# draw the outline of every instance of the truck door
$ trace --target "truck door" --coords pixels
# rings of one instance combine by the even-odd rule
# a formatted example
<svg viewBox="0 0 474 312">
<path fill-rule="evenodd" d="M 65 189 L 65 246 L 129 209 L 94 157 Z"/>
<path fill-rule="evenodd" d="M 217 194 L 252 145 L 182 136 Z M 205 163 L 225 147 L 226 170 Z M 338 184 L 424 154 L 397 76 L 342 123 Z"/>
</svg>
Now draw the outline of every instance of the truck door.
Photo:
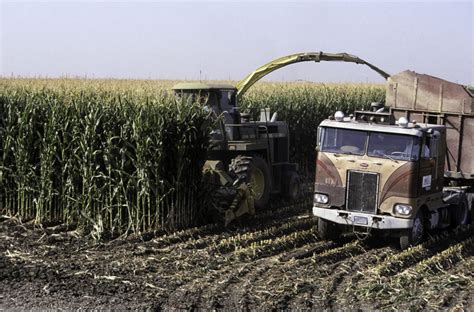
<svg viewBox="0 0 474 312">
<path fill-rule="evenodd" d="M 440 155 L 440 144 L 441 134 L 437 131 L 431 131 L 431 133 L 427 133 L 423 140 L 421 151 L 418 190 L 418 194 L 421 196 L 439 192 L 442 188 L 443 179 L 444 161 L 443 155 Z"/>
</svg>

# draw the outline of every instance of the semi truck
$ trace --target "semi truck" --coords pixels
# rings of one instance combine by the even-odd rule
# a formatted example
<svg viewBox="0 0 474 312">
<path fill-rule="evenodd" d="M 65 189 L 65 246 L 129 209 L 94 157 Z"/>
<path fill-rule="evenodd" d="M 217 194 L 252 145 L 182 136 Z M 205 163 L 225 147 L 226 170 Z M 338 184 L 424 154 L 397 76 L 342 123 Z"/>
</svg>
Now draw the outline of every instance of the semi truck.
<svg viewBox="0 0 474 312">
<path fill-rule="evenodd" d="M 428 231 L 453 227 L 471 222 L 473 217 L 474 181 L 474 90 L 468 87 L 431 76 L 410 71 L 405 71 L 387 78 L 385 103 L 373 103 L 370 110 L 357 111 L 347 116 L 340 110 L 319 124 L 316 152 L 316 174 L 315 179 L 313 213 L 318 219 L 318 231 L 321 238 L 338 241 L 343 233 L 350 231 L 378 236 L 389 236 L 398 238 L 401 249 L 421 243 Z"/>
</svg>

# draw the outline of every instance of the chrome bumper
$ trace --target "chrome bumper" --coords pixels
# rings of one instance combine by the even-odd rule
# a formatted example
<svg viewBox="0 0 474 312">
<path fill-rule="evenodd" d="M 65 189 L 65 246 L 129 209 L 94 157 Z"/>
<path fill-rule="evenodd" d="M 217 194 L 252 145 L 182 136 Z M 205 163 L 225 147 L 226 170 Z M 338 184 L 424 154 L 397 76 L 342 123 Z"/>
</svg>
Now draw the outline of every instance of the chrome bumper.
<svg viewBox="0 0 474 312">
<path fill-rule="evenodd" d="M 413 224 L 413 219 L 405 219 L 382 215 L 374 215 L 349 211 L 323 208 L 313 207 L 313 215 L 323 219 L 344 225 L 358 226 L 379 229 L 405 229 L 412 228 Z"/>
</svg>

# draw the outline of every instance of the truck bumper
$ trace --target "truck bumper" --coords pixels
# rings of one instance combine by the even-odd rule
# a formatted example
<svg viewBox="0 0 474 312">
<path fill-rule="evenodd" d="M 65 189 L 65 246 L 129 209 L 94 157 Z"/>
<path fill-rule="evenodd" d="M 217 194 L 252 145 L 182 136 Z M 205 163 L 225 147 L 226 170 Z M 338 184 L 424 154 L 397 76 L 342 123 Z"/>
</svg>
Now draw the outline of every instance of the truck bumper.
<svg viewBox="0 0 474 312">
<path fill-rule="evenodd" d="M 326 220 L 343 225 L 358 226 L 377 229 L 405 229 L 412 228 L 413 224 L 413 219 L 405 219 L 382 215 L 374 215 L 343 210 L 329 209 L 325 208 L 313 207 L 313 215 Z"/>
</svg>

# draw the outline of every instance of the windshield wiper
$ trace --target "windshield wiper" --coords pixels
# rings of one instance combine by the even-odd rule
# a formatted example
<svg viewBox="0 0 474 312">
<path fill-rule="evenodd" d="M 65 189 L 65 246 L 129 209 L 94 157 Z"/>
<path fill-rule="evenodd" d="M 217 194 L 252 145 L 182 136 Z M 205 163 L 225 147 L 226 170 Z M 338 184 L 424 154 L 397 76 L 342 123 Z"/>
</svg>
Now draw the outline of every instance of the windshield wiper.
<svg viewBox="0 0 474 312">
<path fill-rule="evenodd" d="M 382 155 L 387 158 L 395 162 L 397 162 L 395 159 L 388 155 L 384 153 Z"/>
</svg>

